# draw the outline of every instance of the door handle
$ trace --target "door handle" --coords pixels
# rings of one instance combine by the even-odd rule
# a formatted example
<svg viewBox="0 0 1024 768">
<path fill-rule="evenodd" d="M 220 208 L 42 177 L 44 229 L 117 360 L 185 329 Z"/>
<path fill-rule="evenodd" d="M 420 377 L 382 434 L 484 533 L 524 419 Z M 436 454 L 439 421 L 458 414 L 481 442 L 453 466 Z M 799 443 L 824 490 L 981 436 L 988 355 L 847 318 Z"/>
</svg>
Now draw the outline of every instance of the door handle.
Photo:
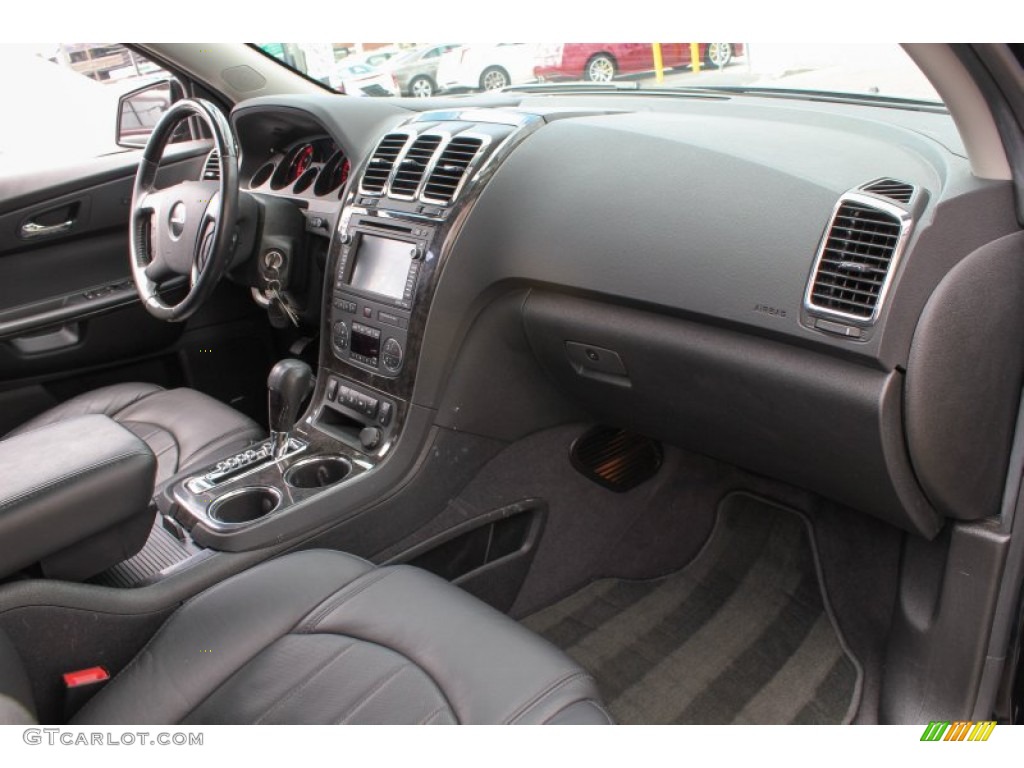
<svg viewBox="0 0 1024 768">
<path fill-rule="evenodd" d="M 74 220 L 69 220 L 53 225 L 43 225 L 36 222 L 28 222 L 22 225 L 20 232 L 22 238 L 28 239 L 51 236 L 63 233 L 69 231 L 74 224 Z"/>
</svg>

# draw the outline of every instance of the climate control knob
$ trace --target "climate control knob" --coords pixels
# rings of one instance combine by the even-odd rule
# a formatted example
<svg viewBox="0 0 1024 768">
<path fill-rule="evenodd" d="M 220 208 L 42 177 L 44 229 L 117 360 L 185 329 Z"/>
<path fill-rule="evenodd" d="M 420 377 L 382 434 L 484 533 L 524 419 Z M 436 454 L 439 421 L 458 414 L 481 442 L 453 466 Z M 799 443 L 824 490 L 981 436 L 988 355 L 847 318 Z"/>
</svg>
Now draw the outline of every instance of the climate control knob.
<svg viewBox="0 0 1024 768">
<path fill-rule="evenodd" d="M 394 338 L 388 338 L 385 342 L 382 348 L 382 358 L 384 366 L 389 371 L 396 372 L 401 368 L 404 352 L 399 342 Z"/>
</svg>

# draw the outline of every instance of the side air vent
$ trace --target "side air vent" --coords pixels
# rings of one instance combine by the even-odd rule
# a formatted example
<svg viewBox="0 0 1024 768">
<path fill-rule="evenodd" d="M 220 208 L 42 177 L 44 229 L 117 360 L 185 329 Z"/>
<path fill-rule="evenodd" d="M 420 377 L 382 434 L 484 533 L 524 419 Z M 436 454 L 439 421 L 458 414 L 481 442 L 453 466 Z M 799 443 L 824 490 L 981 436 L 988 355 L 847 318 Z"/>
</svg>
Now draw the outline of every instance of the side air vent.
<svg viewBox="0 0 1024 768">
<path fill-rule="evenodd" d="M 442 136 L 425 134 L 420 136 L 416 139 L 400 162 L 391 185 L 390 194 L 395 197 L 413 199 L 416 194 L 431 159 L 442 140 Z"/>
<path fill-rule="evenodd" d="M 219 181 L 221 177 L 220 158 L 217 150 L 212 150 L 206 159 L 201 177 L 203 181 Z"/>
<path fill-rule="evenodd" d="M 447 204 L 453 200 L 460 187 L 468 168 L 483 146 L 483 141 L 480 137 L 460 135 L 452 139 L 444 149 L 424 188 L 423 198 L 432 202 Z"/>
<path fill-rule="evenodd" d="M 887 178 L 883 178 L 865 185 L 862 189 L 869 192 L 891 199 L 904 204 L 909 203 L 913 196 L 914 192 L 914 187 L 910 184 L 892 179 Z"/>
<path fill-rule="evenodd" d="M 806 304 L 809 311 L 864 325 L 874 321 L 886 293 L 895 263 L 899 257 L 910 226 L 910 218 L 894 207 L 875 202 L 863 195 L 847 194 L 841 201 L 835 212 L 821 244 L 813 275 L 807 291 Z"/>
<path fill-rule="evenodd" d="M 406 134 L 387 134 L 372 154 L 362 180 L 361 187 L 364 192 L 377 193 L 383 192 L 396 160 L 404 145 L 407 140 Z"/>
</svg>

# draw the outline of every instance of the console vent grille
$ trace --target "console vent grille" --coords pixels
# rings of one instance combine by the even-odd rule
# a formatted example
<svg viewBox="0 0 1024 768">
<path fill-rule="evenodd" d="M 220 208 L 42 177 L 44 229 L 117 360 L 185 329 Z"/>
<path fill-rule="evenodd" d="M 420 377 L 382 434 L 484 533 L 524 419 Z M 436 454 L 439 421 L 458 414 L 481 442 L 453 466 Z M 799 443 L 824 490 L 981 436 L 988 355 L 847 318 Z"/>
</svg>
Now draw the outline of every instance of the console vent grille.
<svg viewBox="0 0 1024 768">
<path fill-rule="evenodd" d="M 907 183 L 887 178 L 883 178 L 865 185 L 862 189 L 869 192 L 891 199 L 904 204 L 909 203 L 914 193 L 914 187 Z"/>
<path fill-rule="evenodd" d="M 436 135 L 421 135 L 414 142 L 399 164 L 390 188 L 391 194 L 396 197 L 406 197 L 411 199 L 415 196 L 430 161 L 441 142 L 442 138 Z"/>
<path fill-rule="evenodd" d="M 201 178 L 204 181 L 210 180 L 215 181 L 219 181 L 221 177 L 220 158 L 217 150 L 212 150 L 207 157 L 204 166 Z"/>
<path fill-rule="evenodd" d="M 808 294 L 808 303 L 814 308 L 864 321 L 874 317 L 889 278 L 891 268 L 901 244 L 905 221 L 894 214 L 862 202 L 847 199 L 842 202 L 834 215 L 826 235 Z"/>
<path fill-rule="evenodd" d="M 427 181 L 424 191 L 424 197 L 443 204 L 450 203 L 457 192 L 469 166 L 484 144 L 480 137 L 466 136 L 456 136 L 448 144 L 443 151 L 433 171 Z"/>
<path fill-rule="evenodd" d="M 364 192 L 379 193 L 383 191 L 396 160 L 407 139 L 406 134 L 388 134 L 383 138 L 371 157 L 362 180 L 362 188 Z"/>
</svg>

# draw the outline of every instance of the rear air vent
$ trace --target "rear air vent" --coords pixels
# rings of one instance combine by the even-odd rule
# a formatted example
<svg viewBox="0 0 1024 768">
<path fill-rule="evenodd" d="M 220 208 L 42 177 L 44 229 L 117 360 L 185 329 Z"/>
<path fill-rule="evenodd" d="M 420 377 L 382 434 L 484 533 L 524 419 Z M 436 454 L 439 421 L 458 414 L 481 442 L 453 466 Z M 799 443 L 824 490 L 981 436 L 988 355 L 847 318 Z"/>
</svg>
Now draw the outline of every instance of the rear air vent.
<svg viewBox="0 0 1024 768">
<path fill-rule="evenodd" d="M 433 202 L 447 204 L 454 198 L 463 180 L 469 166 L 483 146 L 483 141 L 480 137 L 466 136 L 456 136 L 447 144 L 440 157 L 424 188 L 423 197 Z"/>
<path fill-rule="evenodd" d="M 388 134 L 383 138 L 371 157 L 361 183 L 362 191 L 372 193 L 381 193 L 384 189 L 397 158 L 408 137 L 404 134 Z"/>
<path fill-rule="evenodd" d="M 904 204 L 909 203 L 914 193 L 914 187 L 910 184 L 892 179 L 884 178 L 865 185 L 862 189 L 869 192 L 891 199 Z"/>
<path fill-rule="evenodd" d="M 205 162 L 201 178 L 205 181 L 210 180 L 215 181 L 219 181 L 221 177 L 220 160 L 218 150 L 212 150 L 209 154 Z"/>
<path fill-rule="evenodd" d="M 862 325 L 873 321 L 885 292 L 909 225 L 909 218 L 898 215 L 895 210 L 890 211 L 862 196 L 847 195 L 841 202 L 825 235 L 807 297 L 808 309 L 817 314 L 833 315 Z"/>
<path fill-rule="evenodd" d="M 414 142 L 400 162 L 391 185 L 390 192 L 392 196 L 410 199 L 414 198 L 432 157 L 442 140 L 440 136 L 434 135 L 421 135 Z"/>
</svg>

